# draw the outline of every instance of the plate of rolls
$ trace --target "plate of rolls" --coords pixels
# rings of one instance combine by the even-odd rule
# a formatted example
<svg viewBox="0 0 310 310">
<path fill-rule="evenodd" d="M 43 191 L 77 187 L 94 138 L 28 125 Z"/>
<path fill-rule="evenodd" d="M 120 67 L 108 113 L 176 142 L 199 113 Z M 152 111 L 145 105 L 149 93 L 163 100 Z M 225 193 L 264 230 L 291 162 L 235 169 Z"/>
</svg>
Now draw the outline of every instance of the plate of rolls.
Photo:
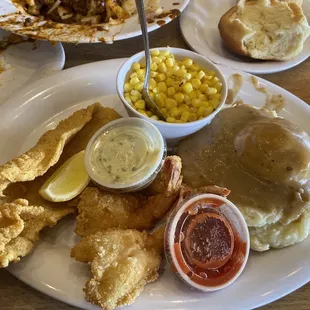
<svg viewBox="0 0 310 310">
<path fill-rule="evenodd" d="M 310 2 L 306 0 L 225 0 L 220 2 L 213 0 L 198 0 L 191 1 L 181 18 L 181 29 L 185 39 L 191 48 L 218 64 L 226 65 L 235 69 L 257 74 L 262 74 L 278 72 L 294 67 L 307 59 L 310 54 L 310 27 L 308 21 L 310 17 Z"/>
</svg>

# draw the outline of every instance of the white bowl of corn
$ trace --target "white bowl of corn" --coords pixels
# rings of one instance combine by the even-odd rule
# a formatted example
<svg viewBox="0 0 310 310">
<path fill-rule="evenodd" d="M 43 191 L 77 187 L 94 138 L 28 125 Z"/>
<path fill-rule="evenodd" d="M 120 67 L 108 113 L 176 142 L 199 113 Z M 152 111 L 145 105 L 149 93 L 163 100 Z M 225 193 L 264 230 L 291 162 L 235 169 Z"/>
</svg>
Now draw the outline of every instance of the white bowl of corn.
<svg viewBox="0 0 310 310">
<path fill-rule="evenodd" d="M 145 71 L 145 64 L 144 51 L 134 55 L 123 64 L 118 73 L 117 80 L 117 92 L 127 111 L 130 116 L 143 118 L 148 120 L 158 128 L 168 143 L 172 143 L 184 137 L 197 131 L 207 125 L 220 110 L 224 104 L 227 96 L 227 85 L 224 77 L 220 70 L 210 61 L 198 54 L 188 50 L 183 49 L 166 47 L 151 49 L 151 75 L 149 83 L 149 92 L 151 97 L 157 104 L 166 118 L 166 122 L 158 120 L 157 116 L 148 111 L 142 98 L 142 93 Z"/>
</svg>

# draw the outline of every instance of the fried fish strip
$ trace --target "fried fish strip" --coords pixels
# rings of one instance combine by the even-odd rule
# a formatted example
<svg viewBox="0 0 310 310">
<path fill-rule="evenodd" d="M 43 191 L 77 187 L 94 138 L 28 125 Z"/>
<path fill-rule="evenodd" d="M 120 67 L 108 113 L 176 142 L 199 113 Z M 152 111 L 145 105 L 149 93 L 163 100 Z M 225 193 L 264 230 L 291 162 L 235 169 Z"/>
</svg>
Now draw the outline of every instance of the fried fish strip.
<svg viewBox="0 0 310 310">
<path fill-rule="evenodd" d="M 154 282 L 158 277 L 158 270 L 161 260 L 159 253 L 149 245 L 150 236 L 145 232 L 141 232 L 134 230 L 110 229 L 84 238 L 81 242 L 72 249 L 71 254 L 77 261 L 89 263 L 93 277 L 86 283 L 86 285 L 84 289 L 86 300 L 107 310 L 111 310 L 123 306 L 131 304 L 139 295 L 147 283 Z"/>
<path fill-rule="evenodd" d="M 172 207 L 175 203 L 180 189 L 182 180 L 181 171 L 181 159 L 176 156 L 166 157 L 166 159 L 161 172 L 155 180 L 148 190 L 135 194 L 117 194 L 105 192 L 93 187 L 89 187 L 80 195 L 77 207 L 79 213 L 77 220 L 76 233 L 80 236 L 84 237 L 109 228 L 116 228 L 145 230 L 149 229 L 155 225 Z"/>
<path fill-rule="evenodd" d="M 17 261 L 22 257 L 26 255 L 32 250 L 34 243 L 38 238 L 39 232 L 46 226 L 54 226 L 60 218 L 68 214 L 72 213 L 76 210 L 68 205 L 68 203 L 55 203 L 44 200 L 39 194 L 38 191 L 47 178 L 64 162 L 73 155 L 85 148 L 91 136 L 102 126 L 114 119 L 121 117 L 113 110 L 108 108 L 104 108 L 99 104 L 94 104 L 87 108 L 76 112 L 67 119 L 61 122 L 54 130 L 50 130 L 42 136 L 34 147 L 24 154 L 0 167 L 0 194 L 2 194 L 0 201 L 0 267 L 6 267 L 10 261 Z"/>
</svg>

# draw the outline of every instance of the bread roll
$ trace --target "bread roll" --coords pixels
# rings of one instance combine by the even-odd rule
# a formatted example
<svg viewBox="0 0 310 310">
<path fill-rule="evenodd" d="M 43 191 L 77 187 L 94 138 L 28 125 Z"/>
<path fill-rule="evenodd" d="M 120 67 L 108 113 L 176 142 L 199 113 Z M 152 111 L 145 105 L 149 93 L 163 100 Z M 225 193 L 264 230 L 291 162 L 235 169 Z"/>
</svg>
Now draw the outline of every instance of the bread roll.
<svg viewBox="0 0 310 310">
<path fill-rule="evenodd" d="M 248 56 L 255 59 L 272 60 L 287 60 L 292 58 L 301 52 L 305 41 L 310 33 L 310 28 L 301 8 L 298 3 L 274 0 L 251 0 L 253 1 L 240 0 L 238 4 L 225 13 L 220 20 L 218 27 L 222 38 L 227 47 L 237 54 Z"/>
</svg>

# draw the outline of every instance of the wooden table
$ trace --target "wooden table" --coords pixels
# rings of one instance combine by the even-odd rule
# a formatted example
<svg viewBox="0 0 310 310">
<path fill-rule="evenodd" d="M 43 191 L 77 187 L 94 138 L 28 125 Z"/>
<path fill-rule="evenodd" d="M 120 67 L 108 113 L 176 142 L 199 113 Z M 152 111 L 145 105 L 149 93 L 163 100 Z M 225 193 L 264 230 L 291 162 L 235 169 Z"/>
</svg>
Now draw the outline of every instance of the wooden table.
<svg viewBox="0 0 310 310">
<path fill-rule="evenodd" d="M 51 298 L 34 290 L 16 279 L 5 270 L 0 270 L 0 310 L 71 310 L 76 309 Z M 141 38 L 136 38 L 114 43 L 113 45 L 95 44 L 88 44 L 76 46 L 64 44 L 66 52 L 66 68 L 72 67 L 87 63 L 114 58 L 128 57 L 142 50 L 143 46 Z M 297 67 L 287 71 L 276 74 L 264 75 L 264 78 L 286 89 L 307 102 L 310 103 L 310 59 Z M 259 309 L 266 310 L 278 309 L 285 310 L 310 310 L 310 282 L 308 284 L 291 294 L 269 305 L 265 306 Z M 150 37 L 151 45 L 153 47 L 171 46 L 172 47 L 188 48 L 182 37 L 179 26 L 179 21 L 175 20 L 168 25 L 152 33 Z"/>
</svg>

